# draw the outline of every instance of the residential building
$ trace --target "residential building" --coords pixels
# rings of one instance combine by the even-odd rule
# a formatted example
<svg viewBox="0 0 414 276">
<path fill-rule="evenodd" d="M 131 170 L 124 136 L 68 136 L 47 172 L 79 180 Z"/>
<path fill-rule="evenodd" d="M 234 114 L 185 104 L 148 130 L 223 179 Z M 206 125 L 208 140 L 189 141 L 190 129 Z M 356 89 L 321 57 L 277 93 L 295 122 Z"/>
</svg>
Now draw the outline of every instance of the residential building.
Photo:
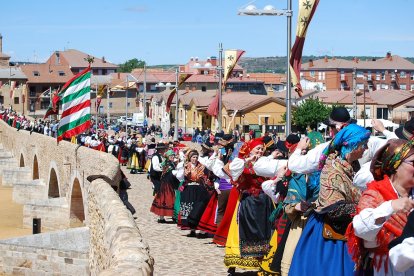
<svg viewBox="0 0 414 276">
<path fill-rule="evenodd" d="M 309 81 L 318 82 L 322 82 L 327 90 L 344 90 L 346 91 L 353 90 L 354 82 L 357 90 L 367 89 L 371 91 L 376 90 L 386 90 L 390 89 L 397 90 L 414 90 L 414 64 L 400 56 L 391 54 L 389 51 L 384 58 L 368 60 L 360 60 L 356 58 L 349 60 L 325 57 L 324 59 L 314 60 L 310 60 L 302 65 L 301 72 L 301 77 Z M 355 82 L 352 77 L 355 76 Z"/>
</svg>

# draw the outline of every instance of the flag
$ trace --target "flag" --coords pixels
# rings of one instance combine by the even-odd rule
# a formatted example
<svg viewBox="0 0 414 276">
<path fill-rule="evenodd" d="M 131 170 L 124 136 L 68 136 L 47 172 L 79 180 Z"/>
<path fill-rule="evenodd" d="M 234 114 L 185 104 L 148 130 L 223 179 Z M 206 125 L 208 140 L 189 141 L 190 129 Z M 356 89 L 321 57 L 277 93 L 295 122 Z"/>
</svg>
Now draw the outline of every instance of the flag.
<svg viewBox="0 0 414 276">
<path fill-rule="evenodd" d="M 170 112 L 170 108 L 174 98 L 177 89 L 175 86 L 174 89 L 171 91 L 169 96 L 167 100 L 166 107 L 166 111 L 167 113 Z M 183 84 L 186 80 L 192 76 L 193 75 L 189 73 L 187 74 L 181 74 L 179 77 L 178 87 Z M 177 104 L 178 106 L 178 103 Z"/>
<path fill-rule="evenodd" d="M 81 133 L 90 128 L 90 118 L 90 88 L 91 68 L 89 67 L 76 75 L 64 85 L 62 89 L 57 96 L 52 102 L 55 107 L 59 104 L 62 106 L 62 113 L 58 128 L 58 135 L 57 140 L 58 142 L 65 138 L 69 139 L 73 136 Z"/>
<path fill-rule="evenodd" d="M 50 93 L 51 89 L 50 86 L 48 89 L 44 91 L 37 97 L 36 102 L 38 102 L 39 103 L 41 98 L 44 97 L 50 97 Z"/>
<path fill-rule="evenodd" d="M 58 95 L 58 91 L 54 91 L 52 95 L 51 94 L 51 98 L 48 109 L 47 108 L 46 112 L 44 116 L 44 120 L 45 119 L 51 115 L 57 115 L 59 110 L 59 105 L 58 103 L 59 99 Z M 45 91 L 45 92 L 50 90 L 49 89 Z M 49 92 L 48 94 L 50 95 Z M 39 98 L 40 100 L 40 97 Z"/>
<path fill-rule="evenodd" d="M 224 76 L 223 83 L 222 87 L 225 88 L 226 83 L 229 78 L 230 77 L 233 70 L 241 56 L 246 52 L 242 50 L 225 50 L 224 71 Z M 219 113 L 219 102 L 220 100 L 219 96 L 219 92 L 217 92 L 216 96 L 209 105 L 207 112 L 209 114 L 216 117 Z"/>
<path fill-rule="evenodd" d="M 12 99 L 14 95 L 14 90 L 16 86 L 16 81 L 11 81 L 10 84 L 10 99 Z"/>
<path fill-rule="evenodd" d="M 219 91 L 218 91 L 212 101 L 209 105 L 207 110 L 207 114 L 208 114 L 215 117 L 219 114 Z"/>
<path fill-rule="evenodd" d="M 292 83 L 295 88 L 295 90 L 301 98 L 303 93 L 302 88 L 300 84 L 300 73 L 302 58 L 302 53 L 304 45 L 306 34 L 308 27 L 318 5 L 319 0 L 299 0 L 299 8 L 297 24 L 296 37 L 295 42 L 291 51 L 290 60 L 290 65 L 291 77 Z"/>
<path fill-rule="evenodd" d="M 245 52 L 246 51 L 240 50 L 225 50 L 224 70 L 224 72 L 223 87 L 224 87 L 238 61 L 240 58 Z"/>
<path fill-rule="evenodd" d="M 237 115 L 238 110 L 235 110 L 233 114 L 232 115 L 231 121 L 229 123 L 227 127 L 227 132 L 229 132 L 230 128 L 233 123 L 235 119 L 236 113 Z"/>
<path fill-rule="evenodd" d="M 105 85 L 99 85 L 97 90 L 96 103 L 96 111 L 100 110 L 99 109 L 99 107 L 101 103 L 102 98 L 105 93 L 105 90 L 107 86 Z"/>
</svg>

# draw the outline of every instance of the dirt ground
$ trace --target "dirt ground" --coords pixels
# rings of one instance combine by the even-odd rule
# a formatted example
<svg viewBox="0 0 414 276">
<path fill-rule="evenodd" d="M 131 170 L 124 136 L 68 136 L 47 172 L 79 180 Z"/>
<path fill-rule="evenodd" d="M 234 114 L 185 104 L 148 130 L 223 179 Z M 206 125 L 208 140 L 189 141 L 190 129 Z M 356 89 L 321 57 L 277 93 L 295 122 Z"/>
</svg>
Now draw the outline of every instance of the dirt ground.
<svg viewBox="0 0 414 276">
<path fill-rule="evenodd" d="M 21 236 L 28 235 L 32 234 L 32 229 L 28 228 L 23 228 L 23 205 L 20 205 L 13 202 L 12 197 L 13 187 L 4 187 L 0 186 L 0 239 L 4 239 Z"/>
</svg>

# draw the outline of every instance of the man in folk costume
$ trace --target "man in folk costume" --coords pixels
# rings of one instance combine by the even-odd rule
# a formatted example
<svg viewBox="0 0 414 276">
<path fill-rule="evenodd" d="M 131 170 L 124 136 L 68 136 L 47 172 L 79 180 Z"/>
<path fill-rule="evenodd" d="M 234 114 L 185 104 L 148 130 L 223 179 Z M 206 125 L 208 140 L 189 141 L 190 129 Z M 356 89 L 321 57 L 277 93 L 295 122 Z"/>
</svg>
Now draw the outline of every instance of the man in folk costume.
<svg viewBox="0 0 414 276">
<path fill-rule="evenodd" d="M 308 148 L 309 144 L 309 138 L 305 138 L 300 141 L 296 149 L 290 157 L 288 167 L 291 171 L 299 173 L 310 173 L 318 170 L 320 157 L 321 157 L 324 150 L 329 144 L 330 142 L 321 143 L 311 150 L 309 150 L 305 156 L 301 154 L 302 150 Z M 332 138 L 343 128 L 350 124 L 353 124 L 357 122 L 350 117 L 348 110 L 344 107 L 334 107 L 328 119 L 322 122 L 330 128 L 330 134 Z M 363 156 L 358 164 L 355 162 L 356 165 L 360 165 L 372 159 L 379 145 L 379 147 L 385 144 L 386 140 L 377 137 L 371 136 L 368 141 L 368 149 L 365 151 Z M 385 129 L 380 121 L 372 119 L 373 126 L 377 131 L 381 131 L 388 139 L 396 138 L 395 134 Z"/>
<path fill-rule="evenodd" d="M 230 275 L 235 272 L 236 267 L 247 269 L 259 269 L 261 260 L 266 255 L 270 248 L 269 244 L 271 236 L 272 225 L 268 219 L 274 208 L 271 199 L 262 191 L 261 184 L 267 179 L 258 175 L 253 168 L 255 162 L 263 155 L 264 149 L 264 145 L 263 138 L 257 138 L 251 140 L 243 145 L 239 152 L 238 158 L 235 158 L 226 169 L 231 177 L 232 182 L 240 192 L 239 199 L 232 219 L 226 244 L 224 263 L 229 269 Z"/>
<path fill-rule="evenodd" d="M 167 148 L 165 144 L 163 143 L 158 143 L 155 148 L 156 150 L 152 157 L 149 171 L 150 179 L 153 185 L 154 191 L 154 195 L 159 192 L 160 187 L 161 183 L 162 168 L 161 165 L 163 161 L 162 156 Z"/>
</svg>

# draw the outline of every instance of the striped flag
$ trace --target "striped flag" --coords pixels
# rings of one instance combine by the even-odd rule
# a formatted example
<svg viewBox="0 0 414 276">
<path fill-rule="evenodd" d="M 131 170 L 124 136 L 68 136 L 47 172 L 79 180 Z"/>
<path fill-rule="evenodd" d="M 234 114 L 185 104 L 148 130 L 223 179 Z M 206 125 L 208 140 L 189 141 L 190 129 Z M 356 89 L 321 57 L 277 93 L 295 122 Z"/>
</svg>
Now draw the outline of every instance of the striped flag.
<svg viewBox="0 0 414 276">
<path fill-rule="evenodd" d="M 300 82 L 300 72 L 302 60 L 302 53 L 304 45 L 306 34 L 308 27 L 318 5 L 319 0 L 299 0 L 299 9 L 297 25 L 296 36 L 295 42 L 293 46 L 291 51 L 290 62 L 290 68 L 292 84 L 295 88 L 295 90 L 298 94 L 300 98 L 303 93 L 302 88 Z"/>
<path fill-rule="evenodd" d="M 91 79 L 90 66 L 76 75 L 64 85 L 58 96 L 58 100 L 62 108 L 62 113 L 58 128 L 58 134 L 57 141 L 59 142 L 65 138 L 70 139 L 74 136 L 83 132 L 89 128 L 91 124 L 90 120 L 91 116 L 90 89 L 90 77 Z M 55 99 L 53 101 L 55 105 Z"/>
</svg>

